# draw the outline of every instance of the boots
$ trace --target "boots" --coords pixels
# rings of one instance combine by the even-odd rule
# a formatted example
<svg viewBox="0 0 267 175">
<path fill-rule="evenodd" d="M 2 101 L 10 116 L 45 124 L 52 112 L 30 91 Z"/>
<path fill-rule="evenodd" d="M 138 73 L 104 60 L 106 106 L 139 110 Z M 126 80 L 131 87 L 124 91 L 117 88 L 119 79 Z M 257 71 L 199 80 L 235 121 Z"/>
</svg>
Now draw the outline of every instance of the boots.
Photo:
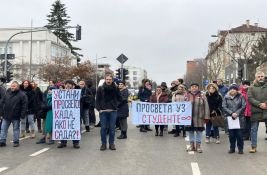
<svg viewBox="0 0 267 175">
<path fill-rule="evenodd" d="M 141 126 L 140 128 L 140 132 L 147 132 L 147 130 L 143 127 L 145 126 Z"/>
<path fill-rule="evenodd" d="M 156 136 L 158 136 L 159 135 L 158 130 L 156 130 L 155 135 Z"/>
<path fill-rule="evenodd" d="M 196 149 L 197 153 L 202 153 L 203 151 L 200 146 L 202 145 L 199 143 L 196 144 Z"/>
<path fill-rule="evenodd" d="M 31 130 L 31 134 L 30 138 L 33 139 L 35 138 L 35 130 Z"/>
<path fill-rule="evenodd" d="M 252 147 L 249 151 L 249 153 L 256 153 L 256 147 Z"/>
<path fill-rule="evenodd" d="M 89 126 L 85 126 L 86 132 L 90 132 L 90 127 Z"/>
<path fill-rule="evenodd" d="M 187 152 L 191 151 L 195 151 L 195 143 L 193 142 L 191 142 L 189 147 L 187 148 Z"/>
<path fill-rule="evenodd" d="M 25 138 L 26 137 L 26 133 L 25 130 L 21 130 L 20 138 Z"/>
<path fill-rule="evenodd" d="M 163 131 L 161 129 L 159 136 L 163 136 Z"/>
<path fill-rule="evenodd" d="M 127 138 L 126 131 L 121 131 L 121 135 L 118 137 L 116 138 L 119 139 L 126 139 Z"/>
<path fill-rule="evenodd" d="M 183 130 L 183 137 L 186 137 L 186 132 L 187 131 Z"/>
</svg>

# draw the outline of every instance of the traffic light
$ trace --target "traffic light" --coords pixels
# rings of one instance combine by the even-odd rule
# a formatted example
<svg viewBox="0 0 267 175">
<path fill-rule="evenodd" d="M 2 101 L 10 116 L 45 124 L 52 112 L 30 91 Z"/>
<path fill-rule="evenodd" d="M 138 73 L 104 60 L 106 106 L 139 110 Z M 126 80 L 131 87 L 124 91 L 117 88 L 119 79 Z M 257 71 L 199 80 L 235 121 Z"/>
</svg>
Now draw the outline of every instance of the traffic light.
<svg viewBox="0 0 267 175">
<path fill-rule="evenodd" d="M 126 81 L 129 79 L 128 74 L 129 76 L 129 71 L 127 69 L 123 69 L 123 80 Z"/>
<path fill-rule="evenodd" d="M 82 26 L 78 25 L 76 27 L 76 41 L 81 40 L 81 27 Z"/>
<path fill-rule="evenodd" d="M 121 79 L 121 69 L 120 68 L 116 70 L 116 78 Z"/>
<path fill-rule="evenodd" d="M 242 68 L 238 68 L 238 79 L 242 80 L 243 76 L 243 69 Z"/>
<path fill-rule="evenodd" d="M 10 83 L 8 82 L 12 81 L 13 77 L 13 72 L 7 71 L 6 82 L 6 83 Z"/>
</svg>

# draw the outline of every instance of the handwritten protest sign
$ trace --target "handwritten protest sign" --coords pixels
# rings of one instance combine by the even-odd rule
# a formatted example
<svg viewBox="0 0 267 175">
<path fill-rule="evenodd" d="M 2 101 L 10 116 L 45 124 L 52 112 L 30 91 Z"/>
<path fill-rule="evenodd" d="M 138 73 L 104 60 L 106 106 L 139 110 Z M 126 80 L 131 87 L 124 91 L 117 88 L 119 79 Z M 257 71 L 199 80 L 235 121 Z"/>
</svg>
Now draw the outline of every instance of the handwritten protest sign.
<svg viewBox="0 0 267 175">
<path fill-rule="evenodd" d="M 76 89 L 73 89 L 69 90 L 53 90 L 52 93 L 52 100 L 53 118 L 53 122 L 52 139 L 55 140 L 80 140 L 81 136 L 80 129 L 80 102 L 81 90 Z"/>
<path fill-rule="evenodd" d="M 133 124 L 144 124 L 165 125 L 191 125 L 192 117 L 192 107 L 191 102 L 186 102 L 164 103 L 155 103 L 135 102 L 136 101 L 132 102 L 132 108 Z"/>
</svg>

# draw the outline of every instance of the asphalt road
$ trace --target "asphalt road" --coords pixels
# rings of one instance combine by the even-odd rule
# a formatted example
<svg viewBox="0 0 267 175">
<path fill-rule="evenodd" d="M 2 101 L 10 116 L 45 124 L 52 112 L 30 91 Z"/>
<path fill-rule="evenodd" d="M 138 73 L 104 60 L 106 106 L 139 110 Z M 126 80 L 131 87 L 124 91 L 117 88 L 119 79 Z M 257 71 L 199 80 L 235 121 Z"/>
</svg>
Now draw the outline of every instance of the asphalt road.
<svg viewBox="0 0 267 175">
<path fill-rule="evenodd" d="M 88 133 L 82 134 L 81 148 L 77 150 L 72 148 L 72 143 L 68 142 L 68 147 L 64 149 L 59 149 L 55 147 L 58 145 L 39 145 L 35 144 L 40 135 L 35 139 L 26 139 L 21 141 L 20 147 L 16 148 L 12 148 L 12 143 L 8 142 L 8 146 L 0 149 L 0 174 L 14 175 L 23 174 L 32 174 L 45 175 L 49 174 L 58 175 L 78 174 L 85 175 L 104 175 L 108 174 L 113 175 L 153 175 L 157 174 L 176 175 L 223 175 L 227 174 L 244 175 L 248 174 L 267 175 L 267 169 L 266 163 L 267 159 L 267 141 L 265 141 L 265 127 L 263 122 L 260 126 L 258 150 L 257 154 L 252 154 L 248 153 L 250 142 L 246 140 L 245 145 L 244 155 L 233 154 L 231 155 L 227 154 L 229 144 L 227 135 L 221 132 L 221 144 L 210 143 L 212 144 L 202 143 L 203 150 L 203 154 L 193 153 L 189 153 L 185 151 L 188 142 L 182 137 L 175 138 L 171 135 L 166 134 L 162 137 L 154 137 L 154 131 L 146 133 L 140 133 L 136 127 L 129 121 L 128 140 L 116 140 L 117 151 L 99 151 L 100 143 L 100 139 L 99 128 L 94 128 Z M 115 135 L 119 135 L 118 131 Z M 9 134 L 9 140 L 11 139 Z"/>
</svg>

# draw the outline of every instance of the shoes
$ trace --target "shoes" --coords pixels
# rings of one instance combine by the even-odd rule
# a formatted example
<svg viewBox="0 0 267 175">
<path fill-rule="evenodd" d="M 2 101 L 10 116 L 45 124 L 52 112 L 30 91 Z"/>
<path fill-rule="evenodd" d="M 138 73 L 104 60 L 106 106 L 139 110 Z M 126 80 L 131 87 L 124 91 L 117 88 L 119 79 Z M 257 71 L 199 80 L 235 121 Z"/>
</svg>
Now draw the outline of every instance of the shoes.
<svg viewBox="0 0 267 175">
<path fill-rule="evenodd" d="M 153 131 L 153 130 L 149 128 L 145 128 L 146 131 Z"/>
<path fill-rule="evenodd" d="M 66 144 L 61 143 L 56 147 L 59 148 L 63 148 L 67 146 Z"/>
<path fill-rule="evenodd" d="M 42 129 L 38 129 L 38 132 L 41 133 L 42 133 Z"/>
<path fill-rule="evenodd" d="M 195 151 L 195 143 L 193 142 L 191 142 L 189 147 L 188 147 L 186 151 L 188 152 L 193 151 Z"/>
<path fill-rule="evenodd" d="M 36 144 L 44 144 L 45 142 L 45 138 L 46 137 L 42 138 L 38 141 L 37 140 Z"/>
<path fill-rule="evenodd" d="M 90 127 L 89 126 L 85 126 L 86 132 L 90 132 Z"/>
<path fill-rule="evenodd" d="M 205 139 L 205 143 L 209 144 L 210 142 L 210 137 L 206 137 Z"/>
<path fill-rule="evenodd" d="M 19 147 L 19 143 L 18 142 L 14 142 L 13 147 Z"/>
<path fill-rule="evenodd" d="M 126 139 L 127 138 L 126 131 L 121 131 L 121 135 L 118 137 L 116 138 L 119 139 Z"/>
<path fill-rule="evenodd" d="M 103 151 L 107 149 L 106 144 L 102 144 L 100 148 L 100 151 Z"/>
<path fill-rule="evenodd" d="M 49 140 L 47 144 L 50 145 L 54 144 L 55 143 L 54 140 Z"/>
<path fill-rule="evenodd" d="M 96 125 L 94 126 L 96 127 L 101 127 L 101 123 L 100 122 Z"/>
<path fill-rule="evenodd" d="M 35 130 L 31 130 L 31 134 L 30 138 L 33 139 L 35 138 Z"/>
<path fill-rule="evenodd" d="M 186 131 L 183 131 L 183 137 L 186 137 Z"/>
<path fill-rule="evenodd" d="M 5 147 L 6 145 L 6 143 L 0 143 L 0 147 Z"/>
<path fill-rule="evenodd" d="M 235 150 L 233 149 L 231 149 L 227 152 L 230 154 L 231 154 L 235 153 Z"/>
<path fill-rule="evenodd" d="M 116 150 L 115 145 L 116 144 L 110 144 L 109 147 L 110 150 Z"/>
<path fill-rule="evenodd" d="M 249 151 L 249 153 L 256 153 L 257 151 L 256 152 L 256 147 L 252 147 Z"/>
<path fill-rule="evenodd" d="M 243 150 L 239 150 L 238 153 L 239 154 L 244 154 Z"/>
<path fill-rule="evenodd" d="M 158 136 L 159 135 L 157 130 L 155 133 L 155 136 Z"/>
<path fill-rule="evenodd" d="M 218 144 L 220 144 L 220 139 L 218 138 L 217 137 L 215 143 Z"/>
<path fill-rule="evenodd" d="M 160 132 L 159 136 L 163 136 L 163 131 L 160 131 Z"/>
<path fill-rule="evenodd" d="M 73 144 L 73 148 L 78 149 L 80 148 L 79 144 Z"/>
<path fill-rule="evenodd" d="M 140 132 L 147 132 L 147 130 L 146 130 L 142 127 L 140 127 Z"/>
<path fill-rule="evenodd" d="M 172 130 L 167 133 L 170 134 L 175 134 L 176 132 L 175 128 L 174 130 L 173 128 Z"/>
<path fill-rule="evenodd" d="M 20 138 L 25 138 L 26 137 L 26 133 L 25 130 L 21 130 Z"/>
<path fill-rule="evenodd" d="M 198 143 L 196 145 L 196 152 L 198 153 L 202 153 L 203 151 L 200 146 L 202 145 Z"/>
<path fill-rule="evenodd" d="M 137 124 L 136 128 L 140 128 L 142 126 L 138 125 Z"/>
<path fill-rule="evenodd" d="M 175 137 L 179 137 L 181 135 L 178 133 L 176 133 L 172 136 Z"/>
</svg>

